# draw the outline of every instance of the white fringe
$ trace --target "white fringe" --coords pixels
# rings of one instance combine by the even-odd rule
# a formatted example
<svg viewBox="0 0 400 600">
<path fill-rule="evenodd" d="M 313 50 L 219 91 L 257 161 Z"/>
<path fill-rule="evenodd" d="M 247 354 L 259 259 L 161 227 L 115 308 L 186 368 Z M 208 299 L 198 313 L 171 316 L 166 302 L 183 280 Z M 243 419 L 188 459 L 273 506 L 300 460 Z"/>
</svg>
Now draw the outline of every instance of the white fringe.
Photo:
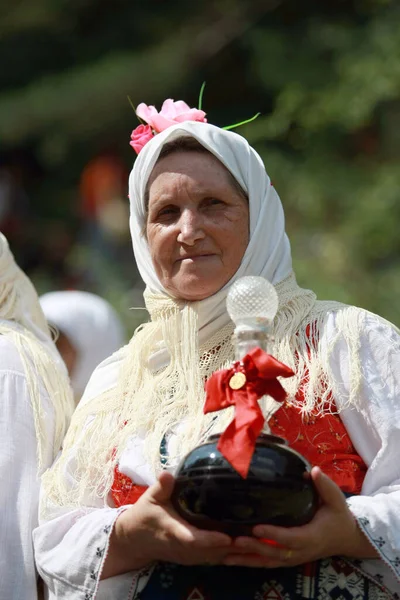
<svg viewBox="0 0 400 600">
<path fill-rule="evenodd" d="M 45 477 L 45 487 L 50 503 L 80 505 L 88 492 L 104 498 L 111 488 L 115 466 L 130 437 L 145 432 L 145 454 L 156 474 L 163 468 L 160 459 L 160 445 L 165 434 L 174 430 L 177 434 L 176 454 L 169 457 L 169 463 L 173 464 L 212 433 L 222 431 L 232 419 L 231 409 L 208 415 L 203 414 L 204 397 L 204 382 L 215 370 L 228 367 L 234 358 L 234 350 L 231 340 L 233 327 L 231 323 L 218 332 L 204 347 L 198 348 L 197 335 L 197 315 L 191 303 L 183 305 L 161 296 L 146 296 L 146 303 L 153 320 L 138 329 L 128 346 L 125 358 L 122 362 L 117 386 L 77 409 L 64 443 L 64 452 L 52 471 Z M 281 381 L 288 393 L 292 403 L 297 404 L 303 414 L 320 413 L 330 409 L 335 390 L 334 378 L 326 366 L 335 343 L 334 339 L 323 357 L 319 340 L 329 315 L 335 311 L 338 316 L 338 335 L 343 335 L 349 347 L 351 359 L 350 371 L 351 391 L 347 405 L 356 405 L 362 376 L 359 349 L 359 340 L 363 325 L 360 310 L 335 302 L 318 302 L 313 292 L 299 288 L 293 274 L 276 286 L 279 299 L 279 309 L 273 327 L 274 342 L 271 353 L 279 360 L 291 367 L 296 376 Z M 170 357 L 169 365 L 155 374 L 149 367 L 149 358 L 160 346 L 161 341 L 167 347 Z M 64 474 L 67 461 L 73 453 L 76 470 L 77 485 L 71 489 L 67 486 Z M 305 402 L 299 403 L 295 397 L 301 387 Z M 177 428 L 183 421 L 184 427 Z"/>
<path fill-rule="evenodd" d="M 15 262 L 4 235 L 0 233 L 0 335 L 6 336 L 15 346 L 23 363 L 28 391 L 32 406 L 37 445 L 38 472 L 42 470 L 45 448 L 48 442 L 45 438 L 45 417 L 41 401 L 41 386 L 43 386 L 51 401 L 54 409 L 55 423 L 54 454 L 60 448 L 74 408 L 74 403 L 68 377 L 60 358 L 58 365 L 48 345 L 52 344 L 49 330 L 34 287 Z M 15 398 L 16 403 L 20 400 Z"/>
<path fill-rule="evenodd" d="M 42 471 L 44 455 L 49 443 L 46 437 L 46 419 L 41 400 L 42 388 L 48 394 L 54 411 L 55 426 L 54 439 L 50 441 L 53 449 L 53 461 L 61 446 L 74 409 L 74 402 L 67 375 L 56 364 L 53 356 L 37 338 L 30 332 L 21 328 L 17 328 L 0 323 L 0 335 L 6 336 L 15 346 L 23 364 L 28 392 L 32 407 L 37 445 L 38 472 Z M 15 402 L 20 401 L 16 397 Z"/>
</svg>

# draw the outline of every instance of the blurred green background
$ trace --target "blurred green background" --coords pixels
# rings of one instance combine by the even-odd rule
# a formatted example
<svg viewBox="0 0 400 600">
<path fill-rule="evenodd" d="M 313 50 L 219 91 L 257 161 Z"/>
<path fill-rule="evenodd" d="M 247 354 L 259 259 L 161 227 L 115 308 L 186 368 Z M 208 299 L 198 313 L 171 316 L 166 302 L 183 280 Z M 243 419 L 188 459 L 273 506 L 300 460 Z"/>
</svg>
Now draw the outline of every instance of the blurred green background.
<svg viewBox="0 0 400 600">
<path fill-rule="evenodd" d="M 196 2 L 177 0 L 15 0 L 0 7 L 0 227 L 7 235 L 17 260 L 32 278 L 40 293 L 53 289 L 80 288 L 99 293 L 118 307 L 130 334 L 146 313 L 128 309 L 144 305 L 128 232 L 127 178 L 135 156 L 129 145 L 130 132 L 139 124 L 127 98 L 159 107 L 165 98 L 181 99 L 196 107 L 202 81 L 206 81 L 203 105 L 210 123 L 224 126 L 262 112 L 256 121 L 237 130 L 258 149 L 284 204 L 297 277 L 301 285 L 315 289 L 321 299 L 336 299 L 362 306 L 400 324 L 400 7 L 398 0 L 215 0 Z"/>
</svg>

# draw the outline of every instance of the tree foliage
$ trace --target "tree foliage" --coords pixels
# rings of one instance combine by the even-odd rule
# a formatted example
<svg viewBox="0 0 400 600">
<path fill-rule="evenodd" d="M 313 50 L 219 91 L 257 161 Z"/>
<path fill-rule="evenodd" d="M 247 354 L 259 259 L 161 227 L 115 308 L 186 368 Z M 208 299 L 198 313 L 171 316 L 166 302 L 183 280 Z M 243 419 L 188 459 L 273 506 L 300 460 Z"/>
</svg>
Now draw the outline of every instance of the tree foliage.
<svg viewBox="0 0 400 600">
<path fill-rule="evenodd" d="M 20 0 L 0 9 L 0 153 L 4 160 L 20 149 L 28 152 L 40 172 L 29 192 L 40 215 L 54 214 L 54 197 L 64 218 L 73 215 L 79 177 L 84 165 L 93 155 L 112 144 L 128 167 L 134 158 L 128 145 L 130 131 L 138 124 L 126 98 L 159 105 L 165 97 L 182 98 L 194 106 L 203 79 L 207 81 L 203 105 L 210 121 L 223 126 L 247 118 L 260 110 L 262 117 L 239 130 L 261 153 L 269 173 L 283 200 L 299 283 L 314 288 L 321 297 L 329 297 L 364 306 L 400 324 L 400 243 L 396 225 L 400 222 L 400 35 L 400 6 L 396 0 L 306 0 L 210 0 L 202 3 L 119 0 Z"/>
</svg>

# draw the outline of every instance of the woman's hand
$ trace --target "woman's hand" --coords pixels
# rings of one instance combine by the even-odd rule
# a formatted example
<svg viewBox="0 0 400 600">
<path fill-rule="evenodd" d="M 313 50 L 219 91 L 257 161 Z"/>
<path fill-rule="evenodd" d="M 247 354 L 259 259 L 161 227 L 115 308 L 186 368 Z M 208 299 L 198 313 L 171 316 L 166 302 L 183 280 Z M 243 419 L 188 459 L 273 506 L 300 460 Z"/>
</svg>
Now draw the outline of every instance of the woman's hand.
<svg viewBox="0 0 400 600">
<path fill-rule="evenodd" d="M 210 564 L 223 564 L 223 560 L 232 550 L 233 540 L 228 536 L 220 532 L 200 530 L 181 519 L 171 505 L 170 500 L 174 485 L 174 477 L 167 472 L 163 472 L 156 483 L 147 490 L 135 504 L 131 506 L 118 517 L 111 535 L 108 554 L 104 564 L 101 579 L 106 578 L 146 566 L 155 561 L 172 562 L 185 565 Z"/>
<path fill-rule="evenodd" d="M 348 507 L 343 494 L 339 487 L 316 466 L 310 473 L 320 498 L 321 505 L 311 522 L 301 527 L 287 528 L 264 525 L 257 525 L 253 531 L 255 537 L 270 540 L 270 543 L 249 537 L 240 537 L 235 540 L 234 547 L 237 551 L 232 552 L 223 562 L 227 565 L 236 565 L 252 567 L 267 567 L 271 568 L 293 566 L 336 555 L 358 558 L 377 558 L 378 554 L 361 531 L 353 515 Z M 252 554 L 241 554 L 245 551 Z"/>
</svg>

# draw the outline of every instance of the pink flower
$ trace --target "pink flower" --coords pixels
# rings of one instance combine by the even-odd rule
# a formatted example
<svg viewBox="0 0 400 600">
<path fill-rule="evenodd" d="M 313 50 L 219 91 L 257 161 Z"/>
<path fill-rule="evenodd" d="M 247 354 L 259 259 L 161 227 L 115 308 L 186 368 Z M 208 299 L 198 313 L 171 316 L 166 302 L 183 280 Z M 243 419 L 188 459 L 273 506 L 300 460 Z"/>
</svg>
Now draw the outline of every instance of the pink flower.
<svg viewBox="0 0 400 600">
<path fill-rule="evenodd" d="M 153 136 L 152 128 L 148 125 L 143 125 L 141 124 L 132 131 L 130 144 L 138 155 L 147 142 L 151 140 Z"/>
<path fill-rule="evenodd" d="M 137 116 L 150 125 L 152 129 L 159 133 L 163 131 L 169 127 L 185 121 L 190 121 L 207 122 L 206 113 L 202 110 L 191 108 L 183 101 L 175 101 L 172 99 L 166 99 L 163 104 L 159 113 L 154 106 L 148 106 L 143 103 L 139 104 L 136 110 Z"/>
</svg>

